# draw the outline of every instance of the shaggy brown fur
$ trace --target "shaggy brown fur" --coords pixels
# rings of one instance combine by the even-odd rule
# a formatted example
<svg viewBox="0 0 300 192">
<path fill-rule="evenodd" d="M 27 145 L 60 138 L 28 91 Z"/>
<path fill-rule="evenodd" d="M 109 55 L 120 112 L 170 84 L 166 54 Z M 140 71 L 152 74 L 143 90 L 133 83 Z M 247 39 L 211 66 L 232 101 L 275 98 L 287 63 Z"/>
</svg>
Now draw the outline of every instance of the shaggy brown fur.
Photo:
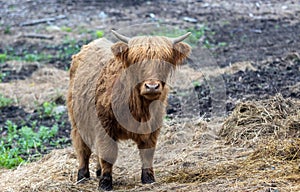
<svg viewBox="0 0 300 192">
<path fill-rule="evenodd" d="M 143 183 L 150 183 L 155 182 L 152 162 L 158 135 L 161 127 L 167 98 L 168 90 L 166 83 L 167 78 L 177 65 L 180 65 L 190 52 L 190 46 L 182 42 L 173 44 L 169 38 L 163 37 L 134 37 L 128 43 L 120 42 L 113 44 L 105 39 L 98 39 L 83 47 L 80 52 L 72 57 L 72 63 L 70 71 L 70 84 L 68 94 L 68 108 L 69 116 L 72 126 L 72 139 L 79 161 L 78 180 L 89 177 L 88 161 L 92 151 L 96 153 L 99 158 L 97 174 L 100 178 L 99 188 L 107 190 L 112 189 L 112 167 L 117 157 L 117 141 L 127 139 L 131 139 L 135 141 L 139 149 L 142 163 L 142 176 L 141 178 Z"/>
</svg>

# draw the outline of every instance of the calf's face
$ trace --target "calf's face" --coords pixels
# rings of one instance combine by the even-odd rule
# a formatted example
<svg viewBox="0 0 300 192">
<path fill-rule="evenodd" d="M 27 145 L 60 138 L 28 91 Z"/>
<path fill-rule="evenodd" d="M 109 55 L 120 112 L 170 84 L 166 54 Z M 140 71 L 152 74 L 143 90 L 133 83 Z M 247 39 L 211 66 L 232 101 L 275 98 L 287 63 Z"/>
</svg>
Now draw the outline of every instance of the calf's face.
<svg viewBox="0 0 300 192">
<path fill-rule="evenodd" d="M 140 95 L 149 100 L 154 100 L 159 99 L 160 95 L 164 92 L 165 86 L 167 79 L 172 72 L 179 65 L 186 59 L 189 54 L 191 49 L 190 46 L 182 42 L 179 42 L 174 44 L 171 39 L 164 37 L 135 37 L 126 42 L 117 42 L 111 47 L 112 51 L 116 58 L 122 62 L 125 70 L 127 70 L 127 80 L 135 83 L 134 87 L 139 91 Z"/>
<path fill-rule="evenodd" d="M 140 95 L 141 95 L 147 99 L 149 100 L 153 100 L 158 99 L 162 92 L 163 92 L 164 88 L 164 82 L 156 79 L 150 79 L 143 81 L 138 87 L 138 88 L 140 91 Z"/>
</svg>

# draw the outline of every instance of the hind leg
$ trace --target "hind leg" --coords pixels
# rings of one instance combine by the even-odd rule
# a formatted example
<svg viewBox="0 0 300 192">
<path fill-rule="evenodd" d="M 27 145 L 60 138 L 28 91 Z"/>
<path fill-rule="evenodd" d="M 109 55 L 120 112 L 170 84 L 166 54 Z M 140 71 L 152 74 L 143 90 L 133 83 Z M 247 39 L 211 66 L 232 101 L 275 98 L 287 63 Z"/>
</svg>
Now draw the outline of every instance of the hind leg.
<svg viewBox="0 0 300 192">
<path fill-rule="evenodd" d="M 71 134 L 73 145 L 77 154 L 77 157 L 79 161 L 79 165 L 78 172 L 77 181 L 81 181 L 85 178 L 89 178 L 90 177 L 89 166 L 89 160 L 91 153 L 91 151 L 89 147 L 85 144 L 80 135 L 77 129 L 78 128 L 73 128 Z"/>
</svg>

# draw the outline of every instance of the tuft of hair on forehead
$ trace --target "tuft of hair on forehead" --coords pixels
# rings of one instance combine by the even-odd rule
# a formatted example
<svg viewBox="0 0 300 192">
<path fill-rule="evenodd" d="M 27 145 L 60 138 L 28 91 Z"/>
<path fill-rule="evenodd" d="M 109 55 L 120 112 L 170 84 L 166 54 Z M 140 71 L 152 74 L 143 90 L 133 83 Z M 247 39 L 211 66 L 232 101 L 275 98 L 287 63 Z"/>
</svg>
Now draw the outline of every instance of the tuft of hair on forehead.
<svg viewBox="0 0 300 192">
<path fill-rule="evenodd" d="M 182 64 L 184 60 L 188 57 L 191 51 L 191 47 L 187 44 L 183 42 L 179 42 L 174 44 L 170 38 L 162 36 L 138 36 L 130 39 L 128 43 L 122 42 L 117 42 L 111 46 L 111 50 L 117 60 L 122 62 L 126 68 L 127 67 L 132 64 L 141 62 L 149 60 L 158 60 L 163 61 L 174 64 L 176 66 Z"/>
<path fill-rule="evenodd" d="M 173 45 L 171 41 L 167 38 L 166 37 L 154 36 L 143 36 L 139 37 L 135 37 L 130 40 L 128 44 L 129 48 L 128 56 L 128 60 L 133 63 L 141 61 L 147 59 L 161 59 L 165 61 L 171 62 L 172 61 L 173 53 Z"/>
</svg>

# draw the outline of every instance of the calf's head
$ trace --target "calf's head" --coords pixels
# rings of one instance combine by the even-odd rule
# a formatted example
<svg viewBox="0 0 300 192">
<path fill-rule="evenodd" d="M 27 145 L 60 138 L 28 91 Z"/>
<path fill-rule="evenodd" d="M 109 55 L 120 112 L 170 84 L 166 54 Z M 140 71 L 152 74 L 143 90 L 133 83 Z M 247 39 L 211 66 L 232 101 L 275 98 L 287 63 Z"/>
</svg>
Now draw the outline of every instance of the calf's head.
<svg viewBox="0 0 300 192">
<path fill-rule="evenodd" d="M 114 44 L 111 49 L 117 60 L 121 61 L 125 70 L 127 71 L 126 76 L 127 86 L 133 87 L 138 90 L 140 95 L 149 100 L 157 100 L 164 91 L 167 79 L 174 69 L 184 61 L 188 56 L 192 48 L 188 44 L 181 42 L 191 34 L 189 33 L 176 38 L 171 38 L 160 36 L 141 36 L 129 38 L 114 31 L 111 32 L 121 41 Z M 130 83 L 134 83 L 134 85 L 130 85 Z"/>
</svg>

